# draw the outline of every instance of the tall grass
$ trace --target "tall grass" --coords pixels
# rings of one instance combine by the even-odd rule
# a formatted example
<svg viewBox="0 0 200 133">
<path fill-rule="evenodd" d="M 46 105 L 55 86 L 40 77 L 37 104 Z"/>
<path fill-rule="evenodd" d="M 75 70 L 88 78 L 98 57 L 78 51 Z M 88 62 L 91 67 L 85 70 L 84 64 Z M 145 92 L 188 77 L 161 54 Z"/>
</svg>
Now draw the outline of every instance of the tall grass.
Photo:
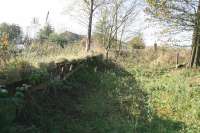
<svg viewBox="0 0 200 133">
<path fill-rule="evenodd" d="M 70 44 L 65 46 L 65 48 L 61 48 L 59 45 L 51 44 L 33 44 L 30 46 L 29 46 L 15 57 L 11 58 L 9 62 L 20 61 L 25 61 L 30 63 L 31 64 L 36 65 L 41 62 L 46 63 L 53 61 L 55 61 L 58 59 L 63 58 L 72 59 L 76 58 L 80 58 L 84 56 L 83 49 L 78 43 L 76 44 Z"/>
<path fill-rule="evenodd" d="M 199 91 L 200 87 L 199 88 L 200 77 L 199 79 L 200 72 L 199 70 L 183 69 L 163 69 L 159 67 L 155 69 L 149 68 L 143 68 L 136 66 L 130 66 L 126 69 L 134 75 L 139 83 L 143 86 L 143 91 L 147 93 L 149 97 L 148 103 L 151 108 L 153 113 L 157 115 L 163 119 L 171 119 L 169 120 L 180 122 L 184 124 L 184 125 L 179 132 L 195 133 L 200 132 L 200 112 L 199 99 L 200 95 Z M 157 126 L 161 125 L 162 128 L 165 129 L 162 125 L 162 123 L 157 122 Z M 166 128 L 166 133 L 168 130 Z"/>
<path fill-rule="evenodd" d="M 4 58 L 6 58 L 6 61 L 0 65 L 0 73 L 2 73 L 0 76 L 0 84 L 3 84 L 9 82 L 21 81 L 23 75 L 22 74 L 27 72 L 30 71 L 30 67 L 39 68 L 40 63 L 47 64 L 51 62 L 56 62 L 61 61 L 67 59 L 67 60 L 71 60 L 81 58 L 83 58 L 92 53 L 86 54 L 85 54 L 83 46 L 78 43 L 70 44 L 67 45 L 63 48 L 58 45 L 49 43 L 39 44 L 35 43 L 37 44 L 32 44 L 24 49 L 22 50 L 17 50 L 17 49 L 13 47 L 4 52 L 6 53 Z"/>
<path fill-rule="evenodd" d="M 59 81 L 52 80 L 48 85 L 50 91 L 43 93 L 36 93 L 33 95 L 35 98 L 34 104 L 24 107 L 24 116 L 30 116 L 21 118 L 26 121 L 31 125 L 24 125 L 28 132 L 82 132 L 88 133 L 92 132 L 109 133 L 113 132 L 126 133 L 180 133 L 184 132 L 189 133 L 196 133 L 200 132 L 200 108 L 199 103 L 200 93 L 199 89 L 200 73 L 198 69 L 193 70 L 185 69 L 172 69 L 176 64 L 176 53 L 180 52 L 180 63 L 184 63 L 188 60 L 190 51 L 186 49 L 159 48 L 156 53 L 151 47 L 141 50 L 131 51 L 115 60 L 118 65 L 111 63 L 102 61 L 98 61 L 87 64 L 84 68 L 75 73 L 71 78 L 65 81 Z M 21 75 L 19 74 L 21 70 L 25 71 L 29 64 L 37 68 L 40 63 L 49 63 L 53 61 L 57 61 L 63 58 L 70 60 L 87 56 L 84 52 L 84 46 L 77 44 L 72 44 L 67 46 L 63 49 L 58 46 L 50 44 L 34 44 L 16 55 L 11 55 L 5 67 L 0 70 L 11 72 L 7 74 L 9 81 L 13 77 L 19 79 Z M 98 54 L 94 49 L 89 55 Z M 58 95 L 50 94 L 56 89 Z M 15 129 L 16 132 L 20 130 L 25 132 L 23 128 Z M 109 54 L 114 58 L 114 53 Z"/>
<path fill-rule="evenodd" d="M 148 47 L 144 49 L 136 49 L 132 50 L 124 51 L 125 52 L 124 56 L 119 57 L 118 62 L 119 63 L 125 65 L 123 66 L 132 65 L 136 65 L 142 67 L 160 68 L 164 68 L 175 67 L 176 65 L 177 53 L 179 53 L 179 64 L 186 64 L 189 62 L 190 54 L 190 49 L 178 48 L 162 47 L 158 47 L 157 51 L 155 51 L 153 47 Z"/>
</svg>

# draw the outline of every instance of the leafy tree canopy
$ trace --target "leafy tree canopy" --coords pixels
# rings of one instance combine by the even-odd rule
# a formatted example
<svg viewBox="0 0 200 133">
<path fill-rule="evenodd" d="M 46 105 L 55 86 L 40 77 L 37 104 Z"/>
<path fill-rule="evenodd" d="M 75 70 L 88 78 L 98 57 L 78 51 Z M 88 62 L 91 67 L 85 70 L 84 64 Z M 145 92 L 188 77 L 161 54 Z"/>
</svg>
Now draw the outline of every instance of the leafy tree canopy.
<svg viewBox="0 0 200 133">
<path fill-rule="evenodd" d="M 5 33 L 8 34 L 8 38 L 10 43 L 16 43 L 16 42 L 21 40 L 23 33 L 22 28 L 20 26 L 13 24 L 11 25 L 6 23 L 2 23 L 1 25 L 0 23 L 0 32 L 1 34 Z"/>
<path fill-rule="evenodd" d="M 47 25 L 43 27 L 43 30 L 42 28 L 38 34 L 38 37 L 40 41 L 43 41 L 48 39 L 51 33 L 55 32 L 54 31 L 53 27 L 49 24 L 47 24 Z"/>
<path fill-rule="evenodd" d="M 146 12 L 151 15 L 155 18 L 163 22 L 169 26 L 172 26 L 182 30 L 193 30 L 194 24 L 195 26 L 195 21 L 198 5 L 198 0 L 146 0 L 148 7 L 146 8 Z"/>
</svg>

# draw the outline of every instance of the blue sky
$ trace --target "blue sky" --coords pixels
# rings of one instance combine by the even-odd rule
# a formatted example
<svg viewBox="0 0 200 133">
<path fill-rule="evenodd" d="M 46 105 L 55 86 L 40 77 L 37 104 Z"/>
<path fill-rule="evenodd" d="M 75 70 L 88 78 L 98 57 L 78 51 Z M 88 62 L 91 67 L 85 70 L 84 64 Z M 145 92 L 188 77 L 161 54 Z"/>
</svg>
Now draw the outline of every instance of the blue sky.
<svg viewBox="0 0 200 133">
<path fill-rule="evenodd" d="M 87 27 L 82 24 L 79 20 L 74 17 L 73 17 L 67 12 L 71 9 L 72 5 L 77 4 L 76 0 L 2 0 L 0 6 L 0 23 L 4 22 L 11 23 L 19 24 L 25 31 L 30 24 L 33 17 L 37 17 L 39 20 L 39 22 L 42 26 L 45 22 L 45 18 L 48 11 L 50 11 L 49 21 L 55 28 L 57 32 L 61 32 L 66 30 L 74 32 L 80 34 L 86 34 L 87 30 Z M 141 12 L 136 21 L 131 28 L 134 32 L 135 29 L 135 31 L 139 30 L 139 31 L 143 32 L 144 38 L 147 45 L 151 45 L 156 41 L 162 40 L 166 40 L 166 38 L 162 38 L 160 34 L 159 33 L 160 29 L 160 25 L 153 25 L 147 26 L 150 24 L 149 23 L 145 21 L 146 16 L 145 14 Z M 172 36 L 176 39 L 179 38 L 183 38 L 183 36 L 178 35 L 176 36 Z"/>
</svg>

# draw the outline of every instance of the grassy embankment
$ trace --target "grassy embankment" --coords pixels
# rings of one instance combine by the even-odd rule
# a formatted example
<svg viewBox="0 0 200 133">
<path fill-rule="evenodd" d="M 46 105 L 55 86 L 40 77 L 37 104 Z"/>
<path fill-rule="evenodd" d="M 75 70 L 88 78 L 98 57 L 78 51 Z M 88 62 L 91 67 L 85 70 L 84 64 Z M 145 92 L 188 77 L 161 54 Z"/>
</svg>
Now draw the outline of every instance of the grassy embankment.
<svg viewBox="0 0 200 133">
<path fill-rule="evenodd" d="M 170 133 L 177 132 L 196 133 L 200 132 L 200 112 L 199 99 L 200 95 L 199 91 L 200 87 L 200 69 L 187 69 L 185 68 L 175 69 L 176 58 L 176 54 L 176 50 L 170 49 L 165 49 L 167 50 L 163 53 L 161 49 L 155 56 L 152 56 L 153 51 L 143 51 L 140 58 L 142 61 L 135 65 L 135 62 L 128 59 L 124 65 L 126 70 L 132 74 L 133 74 L 137 82 L 141 85 L 142 89 L 148 96 L 148 104 L 152 112 L 162 119 L 172 121 L 172 123 L 165 122 L 161 121 L 156 121 L 156 127 L 152 127 L 149 132 L 165 132 Z M 180 62 L 183 63 L 188 60 L 189 50 L 179 50 L 180 54 Z M 157 131 L 154 129 L 159 129 Z"/>
<path fill-rule="evenodd" d="M 200 95 L 199 90 L 200 73 L 199 70 L 175 69 L 169 69 L 174 62 L 173 59 L 167 56 L 173 54 L 169 51 L 159 52 L 155 55 L 150 51 L 147 50 L 143 53 L 138 53 L 139 60 L 130 56 L 126 57 L 122 62 L 120 59 L 120 64 L 109 63 L 98 59 L 88 63 L 68 79 L 63 81 L 61 80 L 49 79 L 48 91 L 37 92 L 32 94 L 33 98 L 31 102 L 23 101 L 20 107 L 20 114 L 16 118 L 14 110 L 17 106 L 8 106 L 2 105 L 1 118 L 6 118 L 1 121 L 3 126 L 1 127 L 2 131 L 6 131 L 24 133 L 52 133 L 69 133 L 77 133 L 81 132 L 90 133 L 110 133 L 114 132 L 125 133 L 166 133 L 185 132 L 192 133 L 200 131 L 199 104 L 199 99 Z M 45 77 L 40 79 L 41 81 L 46 80 Z M 39 74 L 47 71 L 43 70 Z M 9 117 L 5 117 L 7 113 Z M 149 52 L 148 56 L 145 55 Z"/>
</svg>

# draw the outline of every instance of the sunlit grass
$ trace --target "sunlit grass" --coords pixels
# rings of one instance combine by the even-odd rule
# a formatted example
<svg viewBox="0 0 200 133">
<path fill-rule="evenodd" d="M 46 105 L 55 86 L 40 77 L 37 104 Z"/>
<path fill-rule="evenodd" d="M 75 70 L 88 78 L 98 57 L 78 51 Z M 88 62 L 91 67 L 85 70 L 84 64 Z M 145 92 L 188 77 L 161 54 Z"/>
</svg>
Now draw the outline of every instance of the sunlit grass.
<svg viewBox="0 0 200 133">
<path fill-rule="evenodd" d="M 199 82 L 199 77 L 200 73 L 199 70 L 183 69 L 179 69 L 167 70 L 157 69 L 157 71 L 152 69 L 144 69 L 136 67 L 135 68 L 131 67 L 133 68 L 128 68 L 131 73 L 133 73 L 137 79 L 138 82 L 142 85 L 145 92 L 148 93 L 149 97 L 149 104 L 155 114 L 162 118 L 177 121 L 184 123 L 185 127 L 181 129 L 183 133 L 184 132 L 200 132 L 200 104 L 199 100 L 200 96 L 199 89 L 200 89 Z"/>
<path fill-rule="evenodd" d="M 27 48 L 20 53 L 19 53 L 17 57 L 12 57 L 9 61 L 9 63 L 18 62 L 27 62 L 33 65 L 34 66 L 38 66 L 39 63 L 47 63 L 58 60 L 63 58 L 66 59 L 70 60 L 80 58 L 84 58 L 86 55 L 82 46 L 77 43 L 78 44 L 70 44 L 65 47 L 66 48 L 61 48 L 60 46 L 53 44 L 32 44 L 32 46 L 27 47 Z"/>
<path fill-rule="evenodd" d="M 123 68 L 119 69 L 115 69 L 115 65 L 110 65 L 111 69 L 104 71 L 93 71 L 98 63 L 100 69 L 103 64 L 108 62 L 95 62 L 94 66 L 88 66 L 75 74 L 71 80 L 70 84 L 66 84 L 67 88 L 72 86 L 77 89 L 74 93 L 82 93 L 83 89 L 87 89 L 87 94 L 85 98 L 81 95 L 80 103 L 73 104 L 78 111 L 82 112 L 81 121 L 75 121 L 72 117 L 71 121 L 67 121 L 61 124 L 67 124 L 66 130 L 86 131 L 94 131 L 91 127 L 95 127 L 100 132 L 115 131 L 113 130 L 131 132 L 134 130 L 139 133 L 148 132 L 153 132 L 158 133 L 162 132 L 166 133 L 183 132 L 200 132 L 200 90 L 199 92 L 200 86 L 200 71 L 197 69 L 175 69 L 175 60 L 176 50 L 172 50 L 168 49 L 164 52 L 160 51 L 156 54 L 152 53 L 152 49 L 146 49 L 138 53 L 137 58 L 132 56 L 121 57 L 115 62 Z M 89 55 L 94 55 L 99 53 L 94 51 L 88 54 L 84 53 L 84 46 L 76 44 L 67 45 L 64 49 L 58 46 L 50 44 L 38 45 L 36 44 L 31 46 L 15 57 L 10 58 L 7 66 L 9 82 L 15 78 L 14 80 L 19 79 L 21 75 L 17 72 L 23 69 L 24 64 L 30 64 L 35 67 L 39 67 L 39 63 L 49 63 L 53 61 L 58 61 L 64 59 L 72 60 L 82 58 L 84 58 Z M 188 51 L 183 49 L 182 53 L 181 64 L 187 59 Z M 59 83 L 63 81 L 53 81 L 52 84 L 56 88 L 64 88 L 63 84 Z M 154 64 L 160 59 L 161 64 Z M 63 114 L 58 113 L 59 117 L 63 115 Z M 50 120 L 49 116 L 45 122 Z M 69 104 L 67 101 L 65 104 Z M 71 98 L 72 103 L 74 102 Z"/>
</svg>

